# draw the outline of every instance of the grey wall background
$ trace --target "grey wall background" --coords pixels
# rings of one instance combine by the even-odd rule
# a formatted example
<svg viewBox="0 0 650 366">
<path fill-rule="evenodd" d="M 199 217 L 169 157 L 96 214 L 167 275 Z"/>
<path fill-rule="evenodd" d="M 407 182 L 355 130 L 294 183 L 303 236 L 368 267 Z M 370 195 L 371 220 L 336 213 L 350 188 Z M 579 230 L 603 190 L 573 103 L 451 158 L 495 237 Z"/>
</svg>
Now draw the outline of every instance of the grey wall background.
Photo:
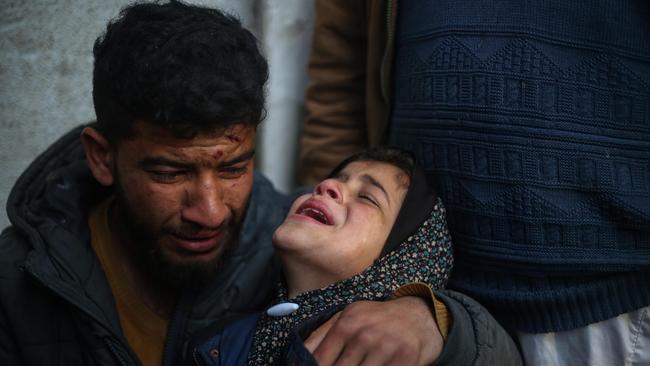
<svg viewBox="0 0 650 366">
<path fill-rule="evenodd" d="M 108 20 L 117 15 L 121 7 L 131 2 L 124 0 L 55 0 L 25 1 L 5 0 L 0 7 L 0 204 L 0 229 L 8 225 L 5 208 L 7 198 L 15 180 L 34 158 L 65 132 L 77 125 L 94 119 L 91 92 L 93 42 L 103 31 Z M 260 41 L 270 64 L 267 105 L 268 115 L 260 130 L 258 144 L 258 166 L 275 184 L 278 189 L 286 191 L 293 187 L 296 148 L 306 79 L 306 65 L 313 23 L 313 0 L 185 0 L 192 3 L 221 8 L 238 15 L 246 27 L 252 30 Z"/>
</svg>

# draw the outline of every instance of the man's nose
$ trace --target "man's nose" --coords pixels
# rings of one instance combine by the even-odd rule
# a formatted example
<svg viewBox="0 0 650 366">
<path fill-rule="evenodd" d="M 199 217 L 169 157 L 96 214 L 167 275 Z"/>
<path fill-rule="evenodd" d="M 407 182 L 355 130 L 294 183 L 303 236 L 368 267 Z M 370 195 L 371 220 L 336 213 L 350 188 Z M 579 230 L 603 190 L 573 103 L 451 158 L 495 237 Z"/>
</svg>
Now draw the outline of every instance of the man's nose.
<svg viewBox="0 0 650 366">
<path fill-rule="evenodd" d="M 218 179 L 210 177 L 204 177 L 193 184 L 186 192 L 186 203 L 181 214 L 183 220 L 206 228 L 215 229 L 219 227 L 228 216 L 228 209 L 223 200 L 223 192 L 219 184 Z"/>
<path fill-rule="evenodd" d="M 314 192 L 316 195 L 320 195 L 327 196 L 340 203 L 342 202 L 343 195 L 342 194 L 342 189 L 337 181 L 333 179 L 326 179 L 320 183 L 315 187 Z"/>
</svg>

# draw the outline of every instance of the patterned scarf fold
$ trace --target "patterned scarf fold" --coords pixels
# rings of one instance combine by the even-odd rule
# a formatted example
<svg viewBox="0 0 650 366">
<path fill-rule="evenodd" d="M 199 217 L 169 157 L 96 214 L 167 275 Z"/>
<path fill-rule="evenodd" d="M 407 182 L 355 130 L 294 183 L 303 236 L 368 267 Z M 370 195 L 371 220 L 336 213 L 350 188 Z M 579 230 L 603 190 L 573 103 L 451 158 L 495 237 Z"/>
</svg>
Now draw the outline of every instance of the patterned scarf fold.
<svg viewBox="0 0 650 366">
<path fill-rule="evenodd" d="M 335 283 L 324 288 L 307 292 L 288 300 L 286 290 L 282 284 L 275 304 L 289 301 L 298 304 L 299 308 L 289 315 L 277 317 L 270 316 L 265 313 L 259 318 L 247 364 L 252 365 L 277 365 L 281 363 L 286 352 L 288 338 L 292 331 L 303 322 L 334 306 L 344 305 L 363 300 L 384 300 L 392 295 L 395 290 L 404 285 L 415 282 L 426 283 L 434 289 L 440 289 L 446 285 L 452 266 L 452 254 L 451 241 L 446 224 L 445 211 L 441 201 L 437 199 L 436 203 L 428 216 L 416 230 L 396 248 L 379 259 L 366 270 L 348 279 Z"/>
</svg>

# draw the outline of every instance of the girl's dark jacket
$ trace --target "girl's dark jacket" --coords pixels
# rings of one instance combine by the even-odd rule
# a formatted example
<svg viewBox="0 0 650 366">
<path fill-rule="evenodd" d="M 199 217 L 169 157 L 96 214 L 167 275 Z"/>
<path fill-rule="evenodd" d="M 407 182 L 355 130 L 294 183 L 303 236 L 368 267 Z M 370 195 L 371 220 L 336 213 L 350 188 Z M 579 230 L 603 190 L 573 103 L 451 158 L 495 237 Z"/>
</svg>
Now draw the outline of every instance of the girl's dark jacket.
<svg viewBox="0 0 650 366">
<path fill-rule="evenodd" d="M 79 137 L 82 126 L 67 134 L 37 158 L 18 180 L 9 197 L 7 209 L 12 226 L 4 230 L 0 238 L 0 365 L 140 365 L 139 361 L 124 337 L 109 285 L 89 242 L 88 209 L 111 193 L 97 184 L 88 170 Z M 190 333 L 226 316 L 258 310 L 268 301 L 278 277 L 277 264 L 272 258 L 271 235 L 284 216 L 291 201 L 278 193 L 266 179 L 256 173 L 252 195 L 235 254 L 208 288 L 187 290 L 180 300 L 170 325 L 165 354 L 165 365 L 176 365 L 175 360 Z"/>
<path fill-rule="evenodd" d="M 435 296 L 445 304 L 452 317 L 453 321 L 441 355 L 433 365 L 463 365 L 486 366 L 499 365 L 503 366 L 523 364 L 519 353 L 514 343 L 508 334 L 480 304 L 466 296 L 450 290 L 434 291 Z M 239 319 L 225 326 L 218 324 L 203 330 L 196 337 L 189 348 L 184 366 L 226 366 L 245 365 L 250 350 L 257 320 L 262 313 L 257 313 Z M 279 364 L 316 366 L 317 364 L 310 352 L 304 347 L 304 341 L 308 335 L 337 311 L 342 309 L 333 308 L 317 317 L 307 321 L 291 334 L 286 359 Z"/>
</svg>

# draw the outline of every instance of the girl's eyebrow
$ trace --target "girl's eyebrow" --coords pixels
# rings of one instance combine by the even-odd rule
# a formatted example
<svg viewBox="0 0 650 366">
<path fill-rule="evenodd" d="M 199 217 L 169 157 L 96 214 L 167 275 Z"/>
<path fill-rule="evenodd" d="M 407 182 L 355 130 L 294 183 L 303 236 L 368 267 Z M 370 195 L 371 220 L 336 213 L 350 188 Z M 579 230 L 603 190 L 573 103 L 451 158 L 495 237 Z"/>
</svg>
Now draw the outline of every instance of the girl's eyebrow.
<svg viewBox="0 0 650 366">
<path fill-rule="evenodd" d="M 389 206 L 391 206 L 390 198 L 386 190 L 382 184 L 376 179 L 368 173 L 365 173 L 360 176 L 360 180 L 365 183 L 369 184 L 376 187 L 381 190 L 384 195 Z M 334 178 L 344 183 L 349 180 L 349 174 L 343 172 L 339 172 Z"/>
<path fill-rule="evenodd" d="M 386 190 L 380 182 L 372 176 L 366 173 L 362 175 L 360 179 L 365 182 L 380 189 L 384 195 L 387 200 L 389 207 L 391 203 L 390 198 Z"/>
</svg>

